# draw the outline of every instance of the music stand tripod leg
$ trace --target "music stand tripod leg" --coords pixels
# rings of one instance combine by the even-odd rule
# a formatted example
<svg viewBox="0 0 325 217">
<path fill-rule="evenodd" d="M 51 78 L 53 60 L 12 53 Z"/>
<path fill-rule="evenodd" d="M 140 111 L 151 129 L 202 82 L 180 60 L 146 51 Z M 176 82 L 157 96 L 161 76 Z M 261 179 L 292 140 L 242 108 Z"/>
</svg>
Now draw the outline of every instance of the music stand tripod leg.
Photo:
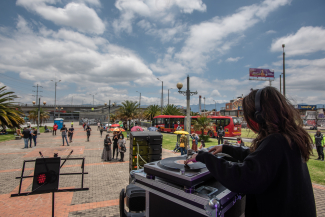
<svg viewBox="0 0 325 217">
<path fill-rule="evenodd" d="M 54 217 L 54 190 L 52 193 L 52 217 Z"/>
</svg>

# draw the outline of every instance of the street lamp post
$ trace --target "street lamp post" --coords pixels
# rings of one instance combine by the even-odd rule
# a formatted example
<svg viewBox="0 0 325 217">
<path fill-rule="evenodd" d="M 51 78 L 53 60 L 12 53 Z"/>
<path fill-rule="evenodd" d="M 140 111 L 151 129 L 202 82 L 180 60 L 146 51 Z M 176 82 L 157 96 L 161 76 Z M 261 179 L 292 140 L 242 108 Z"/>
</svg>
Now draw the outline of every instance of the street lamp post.
<svg viewBox="0 0 325 217">
<path fill-rule="evenodd" d="M 96 93 L 94 94 L 88 94 L 91 95 L 93 96 L 93 106 L 94 104 L 94 95 L 98 94 Z"/>
<path fill-rule="evenodd" d="M 168 91 L 168 106 L 169 104 L 169 90 L 174 88 L 169 88 Z"/>
<path fill-rule="evenodd" d="M 59 119 L 60 117 L 60 113 L 62 109 L 63 111 L 63 107 L 58 107 L 60 108 L 56 107 L 56 111 L 57 109 L 59 111 L 58 116 Z"/>
<path fill-rule="evenodd" d="M 60 80 L 57 82 L 55 78 L 55 80 L 56 81 L 52 80 L 51 81 L 55 82 L 55 98 L 54 108 L 56 108 L 56 90 L 57 84 L 58 82 L 62 81 Z M 55 110 L 57 109 L 54 109 L 54 117 L 53 121 L 55 118 Z"/>
<path fill-rule="evenodd" d="M 109 101 L 109 106 L 108 107 L 109 111 L 108 120 L 108 124 L 110 124 L 110 113 L 111 103 L 110 105 L 111 101 L 110 99 Z M 112 106 L 113 108 L 115 105 L 115 103 L 113 103 Z M 108 103 L 105 103 L 105 107 L 107 104 Z"/>
<path fill-rule="evenodd" d="M 158 78 L 157 79 L 162 82 L 162 88 L 161 101 L 161 116 L 163 113 L 163 81 Z"/>
<path fill-rule="evenodd" d="M 281 74 L 280 77 L 280 94 L 282 92 L 281 87 Z"/>
<path fill-rule="evenodd" d="M 205 96 L 204 99 L 204 112 L 206 112 L 205 107 Z"/>
<path fill-rule="evenodd" d="M 135 91 L 138 92 L 140 94 L 139 103 L 139 109 L 141 105 L 141 92 Z"/>
<path fill-rule="evenodd" d="M 283 93 L 284 97 L 286 93 L 285 90 L 285 54 L 284 50 L 285 44 L 282 44 L 283 52 Z"/>
<path fill-rule="evenodd" d="M 197 94 L 197 90 L 196 92 L 190 92 L 190 79 L 188 74 L 187 79 L 187 90 L 185 91 L 181 91 L 183 84 L 179 82 L 178 84 L 177 82 L 177 87 L 179 90 L 178 92 L 183 95 L 186 96 L 187 102 L 187 109 L 186 114 L 187 112 L 186 128 L 187 128 L 186 130 L 189 134 L 188 133 L 187 136 L 188 145 L 187 143 L 188 148 L 189 146 L 189 135 L 191 133 L 190 115 L 190 96 Z"/>
<path fill-rule="evenodd" d="M 212 100 L 215 102 L 215 117 L 216 115 L 216 102 L 217 104 L 216 100 Z"/>
</svg>

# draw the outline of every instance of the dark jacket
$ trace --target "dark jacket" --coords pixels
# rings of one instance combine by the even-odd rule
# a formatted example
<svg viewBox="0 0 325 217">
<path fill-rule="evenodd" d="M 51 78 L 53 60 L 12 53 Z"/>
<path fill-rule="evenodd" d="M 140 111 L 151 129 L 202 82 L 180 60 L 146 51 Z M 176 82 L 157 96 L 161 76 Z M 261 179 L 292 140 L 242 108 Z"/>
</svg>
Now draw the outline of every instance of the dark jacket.
<svg viewBox="0 0 325 217">
<path fill-rule="evenodd" d="M 210 153 L 200 153 L 195 160 L 205 163 L 207 167 L 212 174 L 219 182 L 232 191 L 246 194 L 246 217 L 282 217 L 316 217 L 316 209 L 314 195 L 307 165 L 302 159 L 298 146 L 293 143 L 291 148 L 285 138 L 280 134 L 272 134 L 263 140 L 255 152 L 251 153 L 248 148 L 223 145 L 223 152 L 242 162 L 240 163 L 229 162 L 223 159 L 216 157 Z"/>
<path fill-rule="evenodd" d="M 224 137 L 225 135 L 225 133 L 223 129 L 219 129 L 217 132 L 218 136 Z"/>
</svg>

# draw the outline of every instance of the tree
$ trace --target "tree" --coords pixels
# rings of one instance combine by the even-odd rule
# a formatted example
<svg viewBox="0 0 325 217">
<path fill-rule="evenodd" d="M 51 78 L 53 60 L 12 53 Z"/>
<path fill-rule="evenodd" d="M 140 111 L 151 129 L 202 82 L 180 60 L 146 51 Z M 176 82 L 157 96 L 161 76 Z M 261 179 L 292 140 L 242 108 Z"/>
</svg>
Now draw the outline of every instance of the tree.
<svg viewBox="0 0 325 217">
<path fill-rule="evenodd" d="M 163 109 L 163 115 L 183 115 L 183 114 L 179 108 L 176 108 L 178 107 L 172 104 L 170 104 L 166 106 Z"/>
<path fill-rule="evenodd" d="M 123 102 L 122 101 L 122 106 L 120 108 L 118 112 L 119 112 L 119 118 L 124 119 L 133 119 L 137 117 L 138 109 L 139 104 L 138 103 L 137 101 L 131 101 L 127 100 Z"/>
<path fill-rule="evenodd" d="M 190 116 L 196 116 L 200 114 L 197 112 L 190 111 Z"/>
<path fill-rule="evenodd" d="M 204 131 L 214 130 L 213 129 L 211 122 L 212 120 L 206 116 L 200 116 L 196 119 L 198 120 L 194 120 L 193 125 L 194 131 L 201 131 L 201 133 L 200 138 L 204 140 L 205 142 L 208 141 L 209 136 L 204 136 Z"/>
<path fill-rule="evenodd" d="M 152 118 L 160 114 L 160 110 L 161 110 L 159 105 L 151 105 L 145 110 L 144 114 L 147 119 L 152 120 L 154 119 Z"/>
<path fill-rule="evenodd" d="M 19 106 L 15 105 L 15 103 L 9 101 L 13 101 L 16 98 L 18 98 L 12 91 L 6 92 L 6 86 L 4 86 L 0 88 L 0 124 L 3 128 L 7 127 L 12 129 L 15 128 L 19 127 L 20 125 L 24 123 L 24 119 L 22 118 L 23 114 L 23 112 L 21 111 Z"/>
<path fill-rule="evenodd" d="M 116 119 L 117 119 L 117 115 L 113 114 L 110 114 L 110 122 L 115 123 Z"/>
<path fill-rule="evenodd" d="M 47 112 L 42 108 L 40 108 L 40 125 L 42 125 L 42 123 L 48 120 L 49 120 L 50 117 L 48 112 Z M 30 120 L 31 120 L 35 123 L 36 122 L 37 124 L 38 120 L 38 108 L 35 109 L 29 112 L 29 116 L 28 116 Z"/>
</svg>

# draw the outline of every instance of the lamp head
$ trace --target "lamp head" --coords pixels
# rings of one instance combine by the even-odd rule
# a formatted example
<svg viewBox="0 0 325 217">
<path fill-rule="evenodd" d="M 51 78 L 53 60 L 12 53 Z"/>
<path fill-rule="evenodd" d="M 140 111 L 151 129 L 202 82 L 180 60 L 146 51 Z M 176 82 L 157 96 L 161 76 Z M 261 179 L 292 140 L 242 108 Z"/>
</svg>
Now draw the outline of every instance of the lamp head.
<svg viewBox="0 0 325 217">
<path fill-rule="evenodd" d="M 183 86 L 184 85 L 180 82 L 178 82 L 177 85 L 176 85 L 179 90 L 181 90 Z"/>
<path fill-rule="evenodd" d="M 36 102 L 35 101 L 31 102 L 35 105 Z"/>
<path fill-rule="evenodd" d="M 105 106 L 107 106 L 107 103 L 104 103 Z"/>
<path fill-rule="evenodd" d="M 282 44 L 282 48 L 286 47 L 285 46 L 285 44 Z"/>
<path fill-rule="evenodd" d="M 61 107 L 61 110 L 63 110 L 63 107 Z"/>
<path fill-rule="evenodd" d="M 44 100 L 43 105 L 46 105 L 46 101 L 45 102 Z"/>
</svg>

